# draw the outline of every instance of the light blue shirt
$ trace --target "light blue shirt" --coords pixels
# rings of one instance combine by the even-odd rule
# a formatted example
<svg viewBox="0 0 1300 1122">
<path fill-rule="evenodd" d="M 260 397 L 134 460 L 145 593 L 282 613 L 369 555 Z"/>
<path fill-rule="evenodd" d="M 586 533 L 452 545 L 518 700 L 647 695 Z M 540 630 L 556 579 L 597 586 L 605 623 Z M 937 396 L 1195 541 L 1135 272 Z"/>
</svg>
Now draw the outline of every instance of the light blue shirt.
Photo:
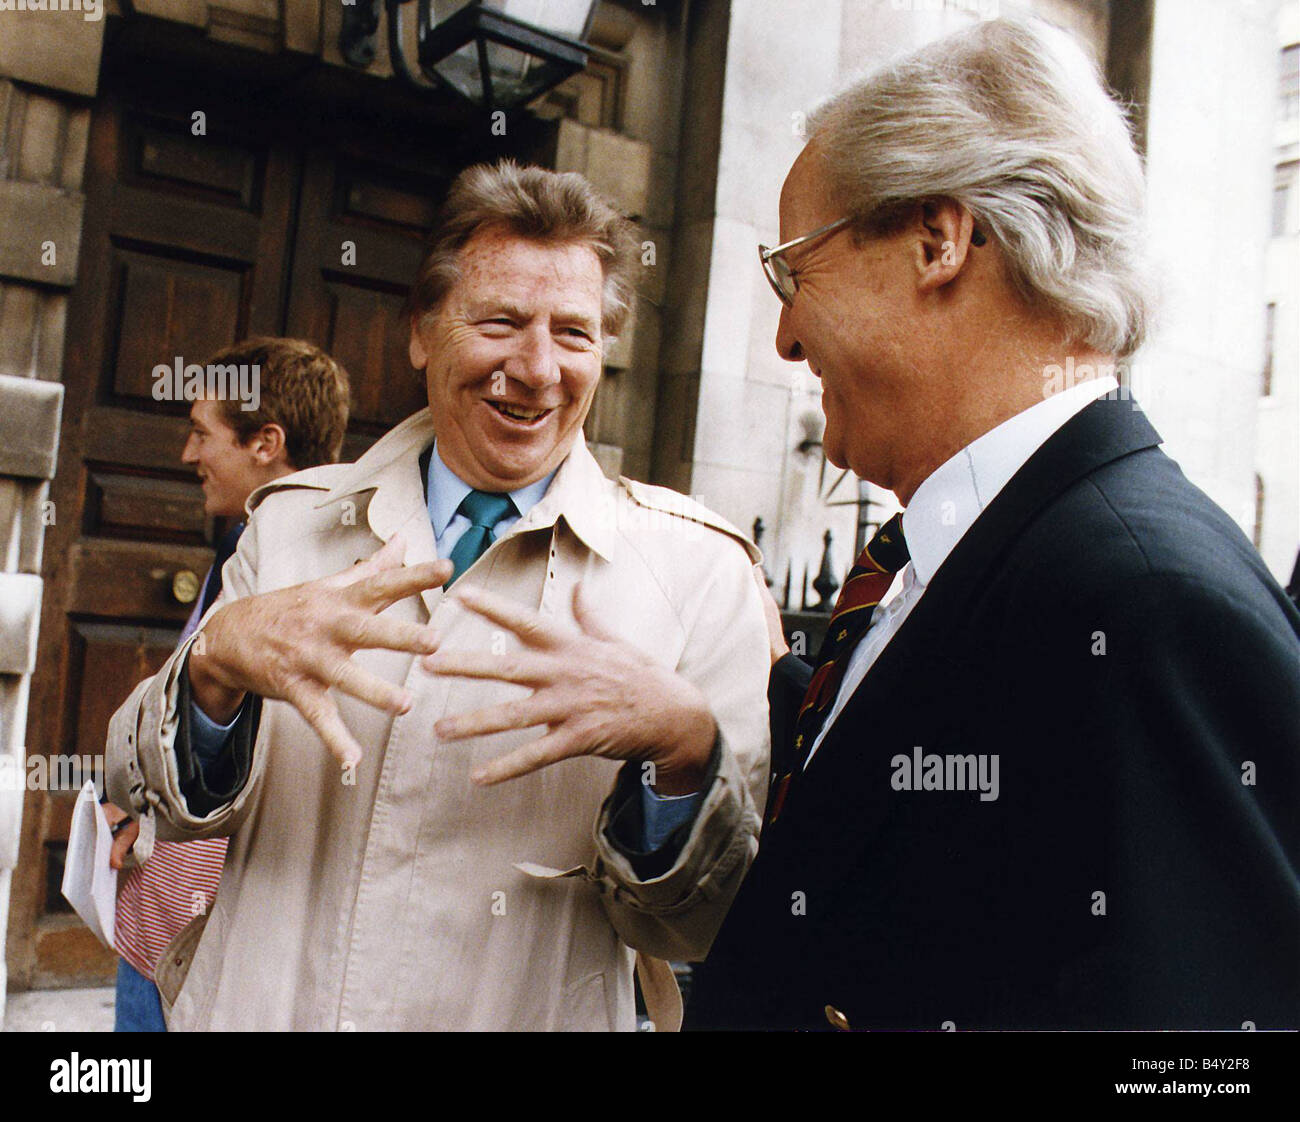
<svg viewBox="0 0 1300 1122">
<path fill-rule="evenodd" d="M 448 468 L 437 451 L 436 441 L 429 463 L 427 485 L 427 507 L 434 534 L 439 558 L 446 559 L 471 523 L 457 508 L 473 489 Z M 660 849 L 674 831 L 694 817 L 703 795 L 699 792 L 682 796 L 661 796 L 642 783 L 643 845 L 646 853 Z M 239 715 L 226 725 L 215 723 L 192 701 L 191 706 L 191 750 L 202 761 L 209 765 L 219 756 Z M 544 496 L 554 476 L 554 471 L 542 479 L 509 493 L 515 508 L 493 526 L 493 538 L 500 538 Z"/>
<path fill-rule="evenodd" d="M 426 491 L 428 512 L 435 538 L 439 559 L 449 558 L 458 541 L 471 524 L 469 518 L 459 512 L 460 504 L 473 489 L 446 466 L 439 453 L 435 442 L 429 465 Z M 514 504 L 515 513 L 509 513 L 495 524 L 493 531 L 494 539 L 501 537 L 544 496 L 554 476 L 554 471 L 543 478 L 522 488 L 508 492 Z"/>
</svg>

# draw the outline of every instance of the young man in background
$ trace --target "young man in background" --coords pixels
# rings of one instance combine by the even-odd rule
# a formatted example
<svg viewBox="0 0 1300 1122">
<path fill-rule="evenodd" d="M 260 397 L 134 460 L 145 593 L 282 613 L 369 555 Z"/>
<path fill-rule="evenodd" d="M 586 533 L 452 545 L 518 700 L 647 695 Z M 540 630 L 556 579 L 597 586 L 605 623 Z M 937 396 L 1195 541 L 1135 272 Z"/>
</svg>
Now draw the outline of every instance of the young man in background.
<svg viewBox="0 0 1300 1122">
<path fill-rule="evenodd" d="M 233 554 L 245 524 L 245 504 L 254 489 L 299 470 L 338 461 L 349 413 L 349 384 L 345 370 L 318 347 L 301 340 L 263 337 L 248 339 L 216 354 L 209 365 L 247 365 L 257 371 L 260 395 L 256 409 L 246 411 L 239 400 L 199 399 L 191 406 L 189 435 L 181 455 L 182 463 L 194 465 L 203 488 L 205 513 L 210 517 L 236 520 L 217 543 L 215 557 L 179 641 L 186 641 L 221 592 L 223 563 Z M 206 914 L 216 894 L 227 849 L 226 837 L 179 843 L 158 840 L 120 879 L 114 939 L 120 956 L 116 987 L 115 1031 L 166 1031 L 153 969 L 167 944 L 197 915 Z M 120 825 L 110 860 L 120 870 L 139 835 L 139 823 L 109 803 L 109 819 Z"/>
</svg>

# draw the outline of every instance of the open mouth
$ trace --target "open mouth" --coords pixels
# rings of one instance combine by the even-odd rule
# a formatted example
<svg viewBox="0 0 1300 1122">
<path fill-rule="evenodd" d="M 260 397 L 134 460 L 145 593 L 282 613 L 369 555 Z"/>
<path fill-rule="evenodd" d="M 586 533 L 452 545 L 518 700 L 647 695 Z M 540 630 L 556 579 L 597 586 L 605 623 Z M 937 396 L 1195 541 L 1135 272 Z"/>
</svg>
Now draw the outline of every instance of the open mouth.
<svg viewBox="0 0 1300 1122">
<path fill-rule="evenodd" d="M 502 417 L 514 424 L 528 426 L 537 425 L 553 411 L 549 409 L 541 409 L 529 408 L 513 404 L 491 400 L 485 402 L 490 406 Z"/>
</svg>

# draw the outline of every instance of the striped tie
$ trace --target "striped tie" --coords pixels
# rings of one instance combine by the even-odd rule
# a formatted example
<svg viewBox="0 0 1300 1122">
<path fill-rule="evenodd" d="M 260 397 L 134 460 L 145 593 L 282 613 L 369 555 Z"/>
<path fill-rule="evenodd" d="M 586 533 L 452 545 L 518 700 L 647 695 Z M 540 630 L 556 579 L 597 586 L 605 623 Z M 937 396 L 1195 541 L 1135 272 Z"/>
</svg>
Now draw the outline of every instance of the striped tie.
<svg viewBox="0 0 1300 1122">
<path fill-rule="evenodd" d="M 870 625 L 874 609 L 886 594 L 896 573 L 910 560 L 902 529 L 901 511 L 884 524 L 865 547 L 848 575 L 831 616 L 814 671 L 796 720 L 794 740 L 787 767 L 773 777 L 767 805 L 766 823 L 776 822 L 795 777 L 802 772 L 812 746 L 836 698 L 853 650 Z"/>
</svg>

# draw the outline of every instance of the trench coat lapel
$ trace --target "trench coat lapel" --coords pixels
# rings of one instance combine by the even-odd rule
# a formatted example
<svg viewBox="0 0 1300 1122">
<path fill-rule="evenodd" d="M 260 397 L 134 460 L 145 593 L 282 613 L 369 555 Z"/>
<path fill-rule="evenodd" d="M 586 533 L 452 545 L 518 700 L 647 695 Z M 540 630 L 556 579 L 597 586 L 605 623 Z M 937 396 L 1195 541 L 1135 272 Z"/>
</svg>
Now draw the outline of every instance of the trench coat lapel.
<svg viewBox="0 0 1300 1122">
<path fill-rule="evenodd" d="M 434 441 L 434 428 L 428 408 L 403 421 L 368 450 L 318 502 L 318 507 L 369 491 L 373 492 L 365 514 L 371 530 L 383 544 L 400 531 L 406 540 L 404 564 L 411 565 L 439 559 L 428 511 L 424 482 L 420 476 L 419 457 Z M 561 521 L 590 549 L 606 561 L 612 557 L 616 532 L 614 504 L 602 471 L 580 435 L 570 453 L 561 464 L 543 498 L 502 537 L 554 527 Z M 420 595 L 431 616 L 444 590 L 431 588 Z"/>
<path fill-rule="evenodd" d="M 368 450 L 318 503 L 318 507 L 355 495 L 373 491 L 365 513 L 368 525 L 380 542 L 385 544 L 399 531 L 405 539 L 404 565 L 412 565 L 438 560 L 436 542 L 428 514 L 423 481 L 420 477 L 419 456 L 433 443 L 434 431 L 429 411 L 425 409 L 402 422 Z M 443 594 L 441 587 L 421 592 L 421 598 L 430 615 Z"/>
</svg>

